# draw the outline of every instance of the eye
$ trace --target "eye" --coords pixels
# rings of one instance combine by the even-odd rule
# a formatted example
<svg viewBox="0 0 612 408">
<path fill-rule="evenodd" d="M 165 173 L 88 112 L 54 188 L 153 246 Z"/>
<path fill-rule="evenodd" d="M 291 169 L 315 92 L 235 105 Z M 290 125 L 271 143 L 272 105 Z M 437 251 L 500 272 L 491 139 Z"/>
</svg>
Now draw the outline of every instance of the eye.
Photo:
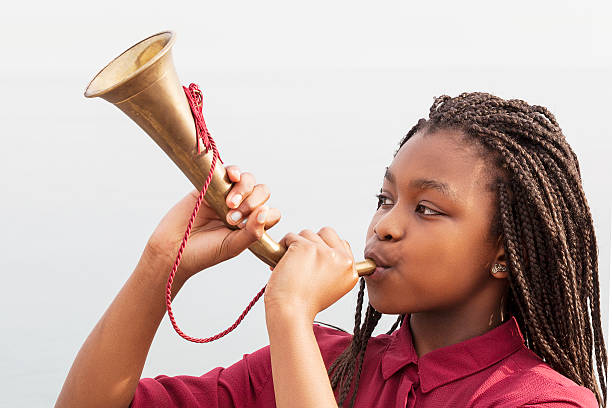
<svg viewBox="0 0 612 408">
<path fill-rule="evenodd" d="M 376 197 L 378 199 L 377 208 L 378 209 L 383 205 L 390 205 L 392 204 L 384 203 L 384 200 L 390 200 L 390 198 L 382 194 L 377 194 Z"/>
<path fill-rule="evenodd" d="M 424 215 L 436 216 L 437 215 L 444 215 L 444 214 L 425 206 L 421 204 L 417 204 L 416 208 L 416 212 L 418 213 L 422 213 Z M 392 199 L 388 197 L 383 194 L 377 194 L 376 197 L 378 199 L 377 208 L 378 210 L 382 206 L 389 205 L 393 205 L 393 203 L 387 203 L 383 202 L 386 200 L 390 200 Z M 420 208 L 424 209 L 423 210 L 419 211 Z"/>
<path fill-rule="evenodd" d="M 419 208 L 423 208 L 423 215 L 443 215 L 443 214 L 421 204 L 417 204 L 416 208 L 417 208 L 417 212 L 421 212 L 422 211 L 418 211 Z M 425 213 L 425 211 L 429 211 L 433 213 Z"/>
</svg>

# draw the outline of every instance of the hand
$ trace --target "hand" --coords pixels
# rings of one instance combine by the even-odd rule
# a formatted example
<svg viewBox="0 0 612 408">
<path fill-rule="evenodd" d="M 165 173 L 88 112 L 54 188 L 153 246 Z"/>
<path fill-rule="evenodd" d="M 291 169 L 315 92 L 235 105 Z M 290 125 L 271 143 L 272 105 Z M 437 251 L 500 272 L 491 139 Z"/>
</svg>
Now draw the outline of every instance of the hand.
<svg viewBox="0 0 612 408">
<path fill-rule="evenodd" d="M 340 238 L 334 230 L 328 227 L 324 227 L 316 234 L 309 230 L 304 230 L 299 234 L 289 233 L 280 241 L 280 245 L 286 247 L 287 251 L 273 270 L 265 291 L 264 297 L 266 308 L 266 314 L 280 312 L 284 315 L 291 314 L 297 317 L 305 317 L 311 324 L 317 314 L 334 303 L 354 287 L 359 278 L 354 265 L 354 258 L 348 243 Z"/>
<path fill-rule="evenodd" d="M 227 213 L 227 222 L 232 225 L 238 225 L 240 229 L 234 230 L 228 228 L 212 208 L 203 200 L 194 222 L 176 275 L 187 279 L 200 271 L 237 255 L 262 236 L 265 230 L 275 225 L 280 219 L 280 210 L 263 205 L 271 197 L 267 186 L 263 184 L 255 184 L 255 177 L 250 173 L 240 173 L 238 166 L 225 166 L 229 177 L 234 184 L 226 198 L 226 204 L 233 210 Z M 181 200 L 164 216 L 150 238 L 144 252 L 158 262 L 169 262 L 171 268 L 175 260 L 189 220 L 200 192 L 194 189 Z M 231 215 L 237 212 L 242 216 L 237 220 L 232 220 Z M 238 202 L 232 202 L 237 197 Z M 246 219 L 246 224 L 241 223 Z"/>
</svg>

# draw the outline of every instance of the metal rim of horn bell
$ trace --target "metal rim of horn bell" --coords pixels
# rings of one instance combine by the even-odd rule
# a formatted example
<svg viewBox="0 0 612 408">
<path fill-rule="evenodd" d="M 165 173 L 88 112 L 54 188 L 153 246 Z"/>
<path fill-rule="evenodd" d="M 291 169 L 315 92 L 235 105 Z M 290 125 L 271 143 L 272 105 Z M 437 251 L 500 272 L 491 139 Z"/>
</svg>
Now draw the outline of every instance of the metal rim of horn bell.
<svg viewBox="0 0 612 408">
<path fill-rule="evenodd" d="M 83 94 L 89 98 L 100 97 L 110 102 L 121 110 L 144 130 L 172 160 L 187 177 L 197 189 L 201 190 L 211 168 L 213 156 L 213 151 L 197 155 L 196 134 L 194 120 L 183 89 L 177 75 L 172 59 L 171 50 L 177 35 L 172 31 L 162 31 L 135 44 L 108 63 L 91 81 Z M 224 221 L 229 210 L 225 203 L 225 199 L 232 186 L 223 166 L 216 164 L 213 176 L 205 196 L 206 201 L 217 213 L 230 229 L 239 228 Z M 249 246 L 249 250 L 268 265 L 275 266 L 286 251 L 265 232 L 261 238 Z M 371 259 L 354 263 L 359 276 L 370 274 L 377 267 Z"/>
</svg>

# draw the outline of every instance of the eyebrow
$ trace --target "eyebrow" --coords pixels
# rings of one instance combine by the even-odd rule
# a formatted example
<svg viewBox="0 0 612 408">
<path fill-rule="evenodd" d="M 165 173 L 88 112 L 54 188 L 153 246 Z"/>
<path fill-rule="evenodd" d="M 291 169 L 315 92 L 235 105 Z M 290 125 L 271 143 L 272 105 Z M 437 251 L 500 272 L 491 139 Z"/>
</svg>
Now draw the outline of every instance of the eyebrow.
<svg viewBox="0 0 612 408">
<path fill-rule="evenodd" d="M 449 199 L 454 200 L 458 199 L 453 189 L 446 183 L 438 180 L 422 178 L 410 180 L 409 186 L 416 189 L 421 190 L 432 189 L 436 190 Z M 394 184 L 396 183 L 395 177 L 393 173 L 386 166 L 384 178 L 390 182 Z"/>
</svg>

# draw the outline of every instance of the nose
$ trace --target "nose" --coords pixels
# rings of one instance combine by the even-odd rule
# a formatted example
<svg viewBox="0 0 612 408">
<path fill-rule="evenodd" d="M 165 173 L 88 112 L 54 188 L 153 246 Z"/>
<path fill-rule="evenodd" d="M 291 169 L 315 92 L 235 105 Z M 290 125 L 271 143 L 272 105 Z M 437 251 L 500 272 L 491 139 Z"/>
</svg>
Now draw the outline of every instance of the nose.
<svg viewBox="0 0 612 408">
<path fill-rule="evenodd" d="M 377 231 L 375 227 L 374 230 L 374 231 L 377 236 L 379 239 L 380 240 L 393 240 L 393 236 L 391 234 L 387 234 L 383 236 L 385 237 L 381 237 Z"/>
<path fill-rule="evenodd" d="M 402 234 L 402 230 L 400 221 L 397 217 L 393 215 L 393 208 L 379 218 L 375 223 L 373 227 L 373 231 L 379 240 L 384 241 L 394 241 L 400 239 Z"/>
<path fill-rule="evenodd" d="M 382 232 L 381 234 L 381 229 L 376 226 L 374 228 L 374 232 L 379 240 L 384 241 L 390 241 L 395 240 L 393 235 L 392 234 L 387 232 Z"/>
</svg>

